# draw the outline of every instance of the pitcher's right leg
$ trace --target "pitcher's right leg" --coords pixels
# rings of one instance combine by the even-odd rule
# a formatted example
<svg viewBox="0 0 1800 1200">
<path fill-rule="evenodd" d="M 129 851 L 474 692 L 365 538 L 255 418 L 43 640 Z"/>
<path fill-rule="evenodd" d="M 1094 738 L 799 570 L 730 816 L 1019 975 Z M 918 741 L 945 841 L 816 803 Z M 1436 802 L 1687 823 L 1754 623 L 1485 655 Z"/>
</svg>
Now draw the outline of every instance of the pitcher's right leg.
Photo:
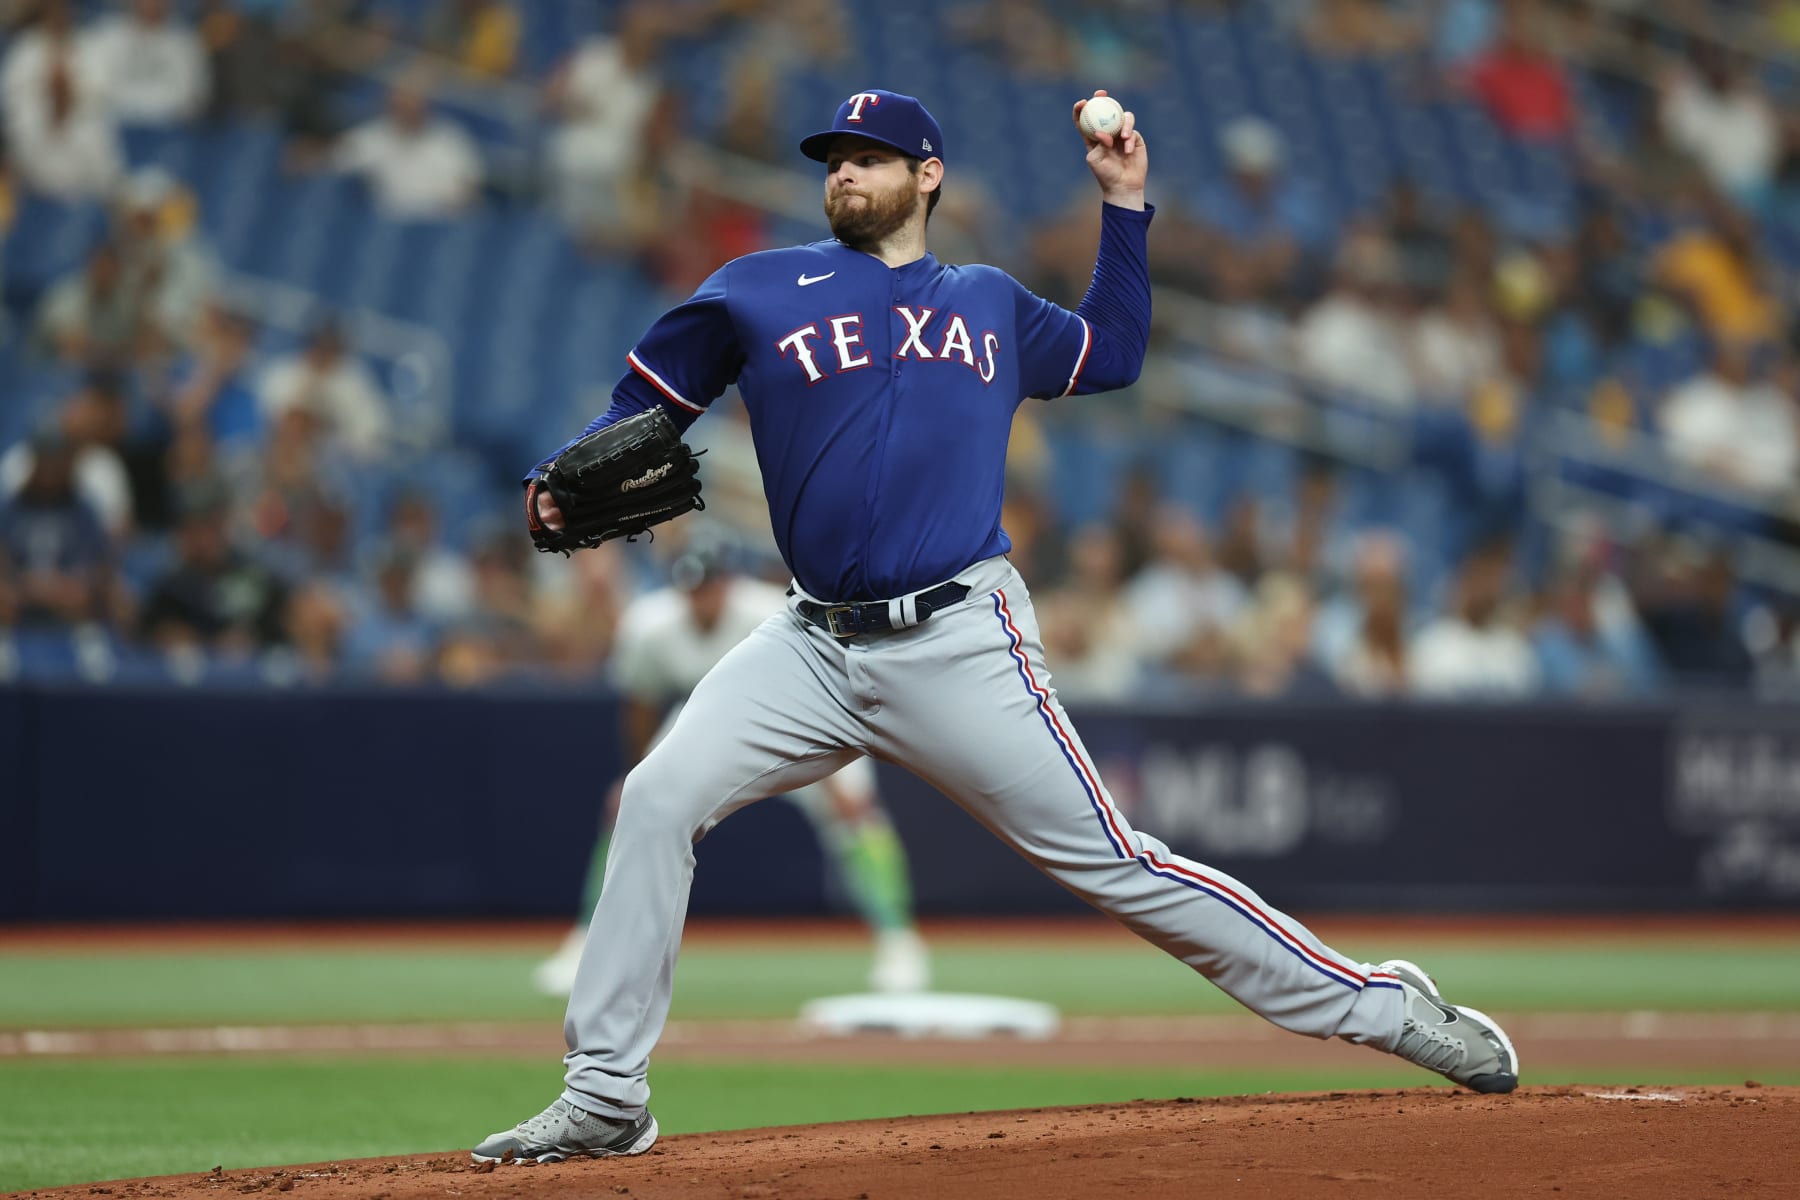
<svg viewBox="0 0 1800 1200">
<path fill-rule="evenodd" d="M 565 1101 L 583 1110 L 613 1119 L 636 1118 L 650 1095 L 645 1078 L 649 1057 L 666 1020 L 694 865 L 693 844 L 725 816 L 754 800 L 798 788 L 834 772 L 862 752 L 861 733 L 842 701 L 842 671 L 810 645 L 793 616 L 784 612 L 771 619 L 730 652 L 700 683 L 667 736 L 627 777 L 604 880 L 565 1019 Z"/>
</svg>

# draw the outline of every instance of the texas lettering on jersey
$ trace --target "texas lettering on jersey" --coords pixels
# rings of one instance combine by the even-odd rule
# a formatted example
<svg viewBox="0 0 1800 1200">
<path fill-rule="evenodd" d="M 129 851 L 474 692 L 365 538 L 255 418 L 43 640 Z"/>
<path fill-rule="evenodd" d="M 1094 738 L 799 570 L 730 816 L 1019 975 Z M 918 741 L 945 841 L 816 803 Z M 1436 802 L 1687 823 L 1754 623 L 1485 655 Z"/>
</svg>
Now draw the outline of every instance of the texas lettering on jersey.
<svg viewBox="0 0 1800 1200">
<path fill-rule="evenodd" d="M 983 330 L 979 336 L 979 355 L 967 319 L 953 312 L 934 324 L 935 310 L 927 307 L 894 306 L 892 310 L 904 323 L 906 332 L 892 358 L 957 363 L 975 372 L 984 385 L 991 385 L 996 376 L 1000 339 L 993 330 Z M 802 326 L 777 341 L 777 350 L 800 367 L 809 386 L 826 378 L 828 372 L 840 374 L 872 365 L 872 358 L 863 346 L 861 312 L 833 316 Z M 815 353 L 815 343 L 827 342 L 834 355 L 827 355 L 823 365 Z"/>
<path fill-rule="evenodd" d="M 1149 290 L 1144 237 L 1151 214 L 1103 206 L 1101 244 L 1093 285 L 1077 312 L 1042 299 L 997 267 L 941 265 L 932 254 L 896 267 L 834 240 L 750 254 L 727 263 L 649 328 L 627 357 L 629 370 L 614 389 L 612 406 L 592 427 L 660 403 L 683 430 L 734 383 L 744 403 L 778 548 L 800 586 L 816 598 L 841 601 L 893 598 L 948 579 L 971 563 L 1005 553 L 1012 544 L 1000 524 L 1007 448 L 1016 409 L 1024 400 L 1105 391 L 1134 381 L 1148 340 Z"/>
</svg>

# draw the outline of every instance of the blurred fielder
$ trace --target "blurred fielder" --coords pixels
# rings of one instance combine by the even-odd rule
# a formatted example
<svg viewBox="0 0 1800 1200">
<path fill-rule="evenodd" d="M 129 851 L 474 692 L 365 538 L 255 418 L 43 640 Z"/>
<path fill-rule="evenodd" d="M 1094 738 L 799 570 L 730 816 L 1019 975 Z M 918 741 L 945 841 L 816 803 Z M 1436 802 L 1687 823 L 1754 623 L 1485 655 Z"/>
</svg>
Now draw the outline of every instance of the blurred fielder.
<svg viewBox="0 0 1800 1200">
<path fill-rule="evenodd" d="M 706 544 L 681 555 L 671 566 L 672 585 L 641 596 L 625 611 L 616 637 L 613 660 L 614 682 L 623 696 L 622 733 L 628 768 L 637 764 L 673 727 L 690 692 L 723 656 L 761 623 L 784 608 L 786 598 L 780 589 L 731 570 L 726 548 Z M 929 961 L 913 920 L 905 852 L 878 797 L 875 771 L 867 758 L 858 757 L 829 776 L 786 795 L 808 818 L 860 914 L 874 934 L 874 959 L 867 982 L 880 992 L 917 992 L 929 986 Z M 544 994 L 567 996 L 572 989 L 592 914 L 601 894 L 618 793 L 615 788 L 605 826 L 592 854 L 580 911 L 584 915 L 556 953 L 533 970 L 533 985 Z"/>
</svg>

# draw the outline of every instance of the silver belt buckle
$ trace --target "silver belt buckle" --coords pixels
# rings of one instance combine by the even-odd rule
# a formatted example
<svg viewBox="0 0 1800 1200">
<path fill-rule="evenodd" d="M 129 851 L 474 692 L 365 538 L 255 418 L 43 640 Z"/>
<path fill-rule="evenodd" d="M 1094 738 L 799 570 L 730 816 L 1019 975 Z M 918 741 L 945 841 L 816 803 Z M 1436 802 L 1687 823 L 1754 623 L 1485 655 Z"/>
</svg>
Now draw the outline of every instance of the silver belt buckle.
<svg viewBox="0 0 1800 1200">
<path fill-rule="evenodd" d="M 840 628 L 838 615 L 853 612 L 856 606 L 852 605 L 844 605 L 827 608 L 825 614 L 827 629 L 834 637 L 845 638 L 856 636 L 859 631 L 854 629 L 846 629 Z"/>
</svg>

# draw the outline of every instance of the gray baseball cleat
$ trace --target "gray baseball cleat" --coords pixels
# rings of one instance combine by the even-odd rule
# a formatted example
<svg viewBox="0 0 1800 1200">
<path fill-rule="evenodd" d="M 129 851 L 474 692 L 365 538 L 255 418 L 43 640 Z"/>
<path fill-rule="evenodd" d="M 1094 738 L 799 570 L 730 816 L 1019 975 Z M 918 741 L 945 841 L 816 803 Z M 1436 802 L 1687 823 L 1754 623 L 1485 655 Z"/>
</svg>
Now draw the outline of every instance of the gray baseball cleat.
<svg viewBox="0 0 1800 1200">
<path fill-rule="evenodd" d="M 1394 959 L 1379 964 L 1378 970 L 1391 973 L 1402 981 L 1404 998 L 1404 1029 L 1394 1054 L 1480 1093 L 1509 1093 L 1518 1085 L 1519 1058 L 1511 1042 L 1498 1023 L 1478 1010 L 1445 1002 L 1434 981 L 1423 969 L 1410 961 Z"/>
<path fill-rule="evenodd" d="M 657 1139 L 658 1125 L 648 1109 L 634 1120 L 615 1120 L 584 1111 L 559 1098 L 547 1109 L 513 1128 L 490 1135 L 471 1152 L 475 1163 L 559 1162 L 572 1157 L 597 1157 L 637 1155 L 648 1151 Z"/>
</svg>

